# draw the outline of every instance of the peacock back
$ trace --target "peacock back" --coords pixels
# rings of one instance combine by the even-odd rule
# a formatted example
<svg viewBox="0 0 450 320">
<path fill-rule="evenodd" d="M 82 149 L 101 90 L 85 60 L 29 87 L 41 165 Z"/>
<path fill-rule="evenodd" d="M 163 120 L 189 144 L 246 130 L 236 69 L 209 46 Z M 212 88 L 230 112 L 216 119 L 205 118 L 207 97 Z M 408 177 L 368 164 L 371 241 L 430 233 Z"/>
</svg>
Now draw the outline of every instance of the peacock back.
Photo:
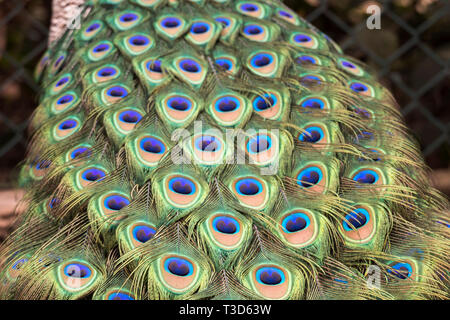
<svg viewBox="0 0 450 320">
<path fill-rule="evenodd" d="M 448 299 L 449 273 L 449 231 L 448 200 L 432 187 L 419 147 L 403 123 L 399 107 L 387 89 L 379 83 L 370 68 L 344 54 L 332 40 L 277 0 L 90 0 L 82 8 L 79 27 L 70 28 L 46 51 L 34 74 L 42 87 L 38 106 L 30 119 L 28 155 L 21 165 L 20 183 L 27 191 L 16 229 L 0 249 L 0 298 L 9 299 Z"/>
</svg>

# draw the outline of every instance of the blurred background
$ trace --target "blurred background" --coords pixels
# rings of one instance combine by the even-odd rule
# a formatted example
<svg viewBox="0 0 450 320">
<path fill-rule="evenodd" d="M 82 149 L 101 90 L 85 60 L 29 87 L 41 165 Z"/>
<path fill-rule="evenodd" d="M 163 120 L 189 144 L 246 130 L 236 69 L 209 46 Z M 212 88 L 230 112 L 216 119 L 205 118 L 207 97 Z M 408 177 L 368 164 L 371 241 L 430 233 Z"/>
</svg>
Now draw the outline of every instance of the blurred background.
<svg viewBox="0 0 450 320">
<path fill-rule="evenodd" d="M 390 89 L 400 105 L 406 121 L 419 142 L 428 164 L 433 170 L 432 178 L 439 189 L 450 195 L 450 143 L 449 139 L 450 117 L 450 0 L 388 0 L 384 1 L 348 0 L 285 0 L 286 4 L 315 25 L 338 43 L 346 53 L 370 65 L 379 72 L 380 81 Z M 17 172 L 16 166 L 23 159 L 26 148 L 27 137 L 25 131 L 29 117 L 36 106 L 36 99 L 39 88 L 32 78 L 33 68 L 45 50 L 51 13 L 51 0 L 0 0 L 0 190 L 14 188 Z M 376 4 L 382 9 L 381 30 L 369 30 L 366 26 L 367 17 L 366 7 Z M 0 214 L 0 230 L 2 225 Z"/>
</svg>

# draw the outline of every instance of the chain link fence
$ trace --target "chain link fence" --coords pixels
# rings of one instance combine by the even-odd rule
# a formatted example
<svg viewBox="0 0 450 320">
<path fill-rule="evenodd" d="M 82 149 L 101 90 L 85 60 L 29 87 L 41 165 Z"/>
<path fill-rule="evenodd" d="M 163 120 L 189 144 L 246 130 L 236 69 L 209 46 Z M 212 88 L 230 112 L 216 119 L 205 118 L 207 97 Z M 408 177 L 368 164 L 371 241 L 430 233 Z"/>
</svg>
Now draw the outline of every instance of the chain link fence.
<svg viewBox="0 0 450 320">
<path fill-rule="evenodd" d="M 449 130 L 450 126 L 450 71 L 450 0 L 388 0 L 384 1 L 342 0 L 285 0 L 286 4 L 327 34 L 342 46 L 345 52 L 363 61 L 379 71 L 381 82 L 391 90 L 402 108 L 407 123 L 420 143 L 428 164 L 434 169 L 449 168 L 450 158 Z M 26 129 L 29 117 L 36 106 L 36 99 L 39 89 L 32 76 L 34 66 L 45 50 L 50 16 L 51 0 L 0 0 L 0 188 L 14 185 L 15 176 L 14 169 L 24 156 L 27 138 Z M 366 10 L 369 5 L 377 5 L 381 10 L 381 29 L 368 30 L 366 23 L 369 16 Z"/>
</svg>

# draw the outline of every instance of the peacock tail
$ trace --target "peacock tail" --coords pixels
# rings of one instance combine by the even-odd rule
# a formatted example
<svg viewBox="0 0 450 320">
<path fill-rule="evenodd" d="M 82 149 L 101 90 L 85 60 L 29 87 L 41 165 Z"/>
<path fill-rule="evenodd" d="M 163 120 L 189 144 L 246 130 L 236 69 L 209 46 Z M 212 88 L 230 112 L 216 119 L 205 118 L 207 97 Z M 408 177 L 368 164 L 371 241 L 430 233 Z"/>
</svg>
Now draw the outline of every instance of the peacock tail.
<svg viewBox="0 0 450 320">
<path fill-rule="evenodd" d="M 397 104 L 387 89 L 380 85 L 368 67 L 344 54 L 334 42 L 277 0 L 90 0 L 82 7 L 80 28 L 67 29 L 59 41 L 54 42 L 37 66 L 35 75 L 42 88 L 39 103 L 30 121 L 30 144 L 20 172 L 20 185 L 27 189 L 17 227 L 0 248 L 0 299 L 449 299 L 449 201 L 430 185 L 426 166 L 417 144 L 404 124 Z"/>
</svg>

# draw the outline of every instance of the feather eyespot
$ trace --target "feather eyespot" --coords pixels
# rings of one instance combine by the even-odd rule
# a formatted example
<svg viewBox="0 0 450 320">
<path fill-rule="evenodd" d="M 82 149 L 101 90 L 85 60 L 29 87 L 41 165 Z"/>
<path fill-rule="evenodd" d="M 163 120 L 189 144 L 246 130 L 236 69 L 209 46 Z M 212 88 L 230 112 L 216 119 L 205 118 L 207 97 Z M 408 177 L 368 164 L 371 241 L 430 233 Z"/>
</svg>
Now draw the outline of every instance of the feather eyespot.
<svg viewBox="0 0 450 320">
<path fill-rule="evenodd" d="M 284 268 L 274 265 L 266 264 L 268 265 L 262 265 L 255 269 L 252 273 L 253 286 L 259 294 L 268 299 L 282 299 L 287 297 L 290 291 L 290 281 L 288 272 Z"/>
<path fill-rule="evenodd" d="M 320 85 L 325 81 L 323 77 L 316 75 L 308 74 L 310 75 L 306 75 L 302 76 L 300 81 L 302 85 L 308 88 L 309 88 Z"/>
<path fill-rule="evenodd" d="M 299 171 L 296 176 L 297 184 L 303 189 L 307 189 L 312 192 L 322 193 L 325 191 L 327 178 L 326 173 L 326 169 L 322 165 L 316 164 L 308 165 L 300 170 Z"/>
<path fill-rule="evenodd" d="M 263 18 L 266 14 L 265 10 L 263 6 L 255 2 L 245 2 L 243 3 L 241 2 L 237 4 L 237 10 L 242 14 L 253 17 L 259 18 Z"/>
<path fill-rule="evenodd" d="M 274 91 L 270 92 L 270 91 L 254 98 L 252 103 L 254 111 L 259 115 L 264 118 L 273 120 L 278 118 L 278 117 L 283 111 L 283 103 L 282 96 L 278 92 Z"/>
<path fill-rule="evenodd" d="M 118 211 L 127 206 L 130 204 L 130 201 L 126 198 L 120 195 L 112 195 L 105 198 L 104 203 L 105 208 L 112 211 Z"/>
<path fill-rule="evenodd" d="M 142 120 L 143 116 L 140 112 L 134 109 L 128 108 L 120 110 L 116 113 L 115 118 L 116 127 L 121 133 L 126 134 L 127 134 L 134 130 L 134 129 L 138 123 Z"/>
<path fill-rule="evenodd" d="M 306 133 L 301 133 L 299 136 L 299 140 L 303 142 L 316 143 L 320 142 L 325 136 L 323 129 L 319 127 L 315 126 L 310 126 L 306 128 L 305 129 Z"/>
<path fill-rule="evenodd" d="M 143 53 L 147 51 L 151 48 L 153 47 L 154 43 L 153 39 L 152 39 L 146 35 L 142 34 L 135 34 L 133 35 L 125 38 L 125 43 L 129 53 L 133 55 L 138 55 Z"/>
<path fill-rule="evenodd" d="M 196 264 L 190 259 L 186 257 L 182 256 L 174 255 L 170 255 L 163 257 L 160 261 L 161 279 L 164 285 L 171 291 L 177 293 L 183 293 L 189 290 L 194 286 L 198 276 L 198 268 Z"/>
<path fill-rule="evenodd" d="M 284 10 L 279 9 L 277 12 L 277 16 L 282 19 L 292 24 L 297 25 L 299 24 L 298 19 L 296 18 L 294 13 Z"/>
<path fill-rule="evenodd" d="M 193 179 L 190 177 L 182 175 L 173 175 L 165 178 L 164 189 L 165 195 L 169 203 L 177 208 L 185 208 L 193 206 L 198 200 L 201 194 L 202 190 L 201 186 Z"/>
<path fill-rule="evenodd" d="M 138 225 L 133 228 L 132 229 L 132 234 L 134 239 L 141 243 L 144 243 L 150 240 L 154 236 L 156 232 L 156 228 L 146 225 Z"/>
<path fill-rule="evenodd" d="M 304 65 L 318 65 L 320 64 L 320 60 L 318 60 L 318 58 L 308 55 L 302 55 L 295 59 L 297 64 Z"/>
<path fill-rule="evenodd" d="M 307 109 L 328 109 L 328 104 L 326 100 L 319 97 L 312 97 L 310 98 L 304 99 L 300 104 L 301 107 Z"/>
<path fill-rule="evenodd" d="M 133 12 L 126 12 L 128 13 L 123 13 L 117 16 L 116 20 L 115 22 L 117 27 L 121 30 L 127 30 L 132 28 L 136 26 L 140 21 L 142 17 L 138 14 Z"/>
<path fill-rule="evenodd" d="M 49 168 L 50 168 L 52 162 L 49 160 L 40 160 L 42 161 L 38 161 L 34 166 L 33 164 L 31 171 L 34 178 L 34 179 L 39 180 L 43 178 L 47 173 Z"/>
<path fill-rule="evenodd" d="M 102 22 L 98 20 L 93 22 L 87 27 L 84 30 L 82 35 L 82 39 L 86 41 L 90 40 L 93 38 L 102 30 L 103 26 L 103 22 Z"/>
<path fill-rule="evenodd" d="M 112 43 L 108 41 L 103 41 L 93 46 L 93 47 L 89 52 L 88 57 L 93 61 L 98 61 L 103 59 L 109 55 L 114 47 Z"/>
<path fill-rule="evenodd" d="M 351 74 L 358 76 L 362 76 L 364 73 L 364 72 L 360 67 L 353 63 L 347 60 L 341 58 L 341 59 L 338 60 L 338 66 L 342 69 Z"/>
<path fill-rule="evenodd" d="M 367 243 L 374 237 L 377 225 L 373 209 L 366 205 L 356 205 L 351 211 L 347 213 L 341 223 L 340 230 L 344 236 L 346 240 L 355 243 Z"/>
<path fill-rule="evenodd" d="M 410 263 L 406 262 L 391 262 L 389 265 L 388 273 L 389 273 L 397 278 L 401 280 L 404 280 L 412 277 L 414 273 L 415 269 Z"/>
<path fill-rule="evenodd" d="M 295 210 L 282 216 L 280 222 L 280 233 L 289 244 L 296 247 L 305 247 L 309 245 L 316 239 L 318 232 L 317 223 L 314 214 L 306 210 Z"/>
<path fill-rule="evenodd" d="M 216 64 L 223 68 L 223 69 L 227 71 L 231 71 L 233 67 L 233 61 L 231 59 L 227 59 L 223 58 L 221 59 L 216 59 Z"/>
<path fill-rule="evenodd" d="M 254 41 L 263 42 L 268 41 L 269 35 L 267 28 L 257 24 L 249 24 L 244 27 L 243 31 L 243 35 L 247 38 Z"/>
<path fill-rule="evenodd" d="M 267 52 L 260 52 L 262 53 L 257 53 L 250 56 L 248 66 L 252 72 L 260 76 L 267 77 L 273 77 L 277 73 L 278 65 L 278 60 L 277 56 L 273 53 Z"/>
<path fill-rule="evenodd" d="M 72 77 L 70 74 L 66 74 L 59 78 L 58 80 L 54 82 L 53 88 L 51 89 L 51 93 L 54 94 L 59 93 L 70 85 L 72 81 Z"/>
<path fill-rule="evenodd" d="M 53 113 L 58 114 L 66 111 L 73 108 L 79 101 L 77 96 L 75 92 L 66 92 L 56 98 L 55 102 L 52 103 L 52 107 L 51 108 Z"/>
<path fill-rule="evenodd" d="M 76 118 L 69 118 L 59 122 L 55 127 L 54 130 L 54 138 L 57 140 L 61 140 L 66 138 L 73 134 L 79 130 L 81 126 L 79 120 Z"/>
<path fill-rule="evenodd" d="M 135 300 L 133 296 L 127 293 L 123 292 L 112 292 L 107 295 L 107 300 Z"/>
<path fill-rule="evenodd" d="M 218 213 L 213 215 L 205 221 L 204 225 L 214 244 L 224 250 L 233 250 L 237 248 L 241 243 L 245 235 L 246 231 L 241 222 L 239 218 L 230 214 Z"/>
<path fill-rule="evenodd" d="M 169 40 L 173 40 L 177 38 L 184 32 L 185 26 L 186 24 L 184 20 L 178 17 L 174 16 L 168 16 L 160 18 L 156 25 L 156 30 L 163 36 L 169 39 Z"/>
<path fill-rule="evenodd" d="M 81 146 L 82 147 L 77 147 L 71 151 L 69 153 L 69 161 L 72 160 L 79 160 L 83 158 L 88 158 L 92 155 L 92 151 L 89 147 Z"/>
<path fill-rule="evenodd" d="M 193 118 L 198 110 L 198 106 L 196 102 L 190 97 L 186 95 L 174 94 L 175 95 L 170 95 L 163 100 L 161 106 L 159 103 L 158 106 L 157 111 L 161 114 L 162 118 L 168 118 L 172 123 L 176 123 L 178 125 L 184 125 L 189 123 Z"/>
<path fill-rule="evenodd" d="M 78 185 L 79 189 L 86 187 L 92 183 L 97 182 L 102 180 L 106 177 L 106 173 L 107 172 L 102 169 L 94 167 L 90 167 L 82 170 L 79 172 L 77 182 L 78 180 Z"/>
<path fill-rule="evenodd" d="M 129 90 L 123 86 L 119 85 L 113 85 L 103 90 L 103 101 L 108 104 L 112 104 L 117 102 L 125 98 L 129 95 Z"/>
<path fill-rule="evenodd" d="M 381 174 L 375 170 L 371 169 L 363 169 L 359 170 L 353 174 L 351 179 L 361 184 L 381 184 L 383 183 Z"/>
<path fill-rule="evenodd" d="M 370 219 L 370 217 L 368 211 L 362 208 L 358 208 L 349 214 L 345 216 L 345 220 L 343 222 L 343 227 L 345 231 L 351 231 L 354 229 L 352 228 L 357 229 L 362 227 L 367 224 Z M 350 227 L 351 224 L 353 228 Z"/>
<path fill-rule="evenodd" d="M 266 165 L 271 163 L 275 160 L 279 150 L 278 145 L 278 138 L 271 134 L 264 134 L 260 133 L 248 138 L 246 141 L 245 148 L 246 153 L 250 159 L 250 163 L 254 163 L 256 165 Z"/>
<path fill-rule="evenodd" d="M 235 125 L 240 122 L 244 118 L 242 116 L 247 109 L 246 101 L 241 97 L 237 95 L 227 94 L 229 95 L 223 95 L 216 98 L 212 101 L 212 105 L 210 107 L 210 111 L 216 120 L 222 125 L 227 126 L 231 126 Z"/>
<path fill-rule="evenodd" d="M 225 152 L 223 144 L 225 143 L 217 136 L 204 134 L 193 136 L 192 141 L 192 148 L 195 159 L 197 162 L 207 165 L 213 165 L 221 162 L 222 159 Z"/>
<path fill-rule="evenodd" d="M 193 58 L 184 58 L 182 57 L 176 60 L 175 65 L 178 71 L 185 81 L 187 81 L 191 85 L 196 87 L 200 86 L 203 82 L 207 72 L 206 68 L 202 66 L 200 62 Z"/>
<path fill-rule="evenodd" d="M 143 63 L 143 68 L 147 76 L 147 79 L 154 85 L 158 85 L 162 82 L 167 78 L 165 74 L 163 72 L 162 65 L 162 61 L 158 59 L 148 59 L 150 60 L 145 60 Z"/>
<path fill-rule="evenodd" d="M 58 279 L 60 283 L 66 290 L 73 291 L 79 291 L 91 285 L 95 281 L 96 277 L 97 271 L 89 266 L 87 263 L 75 261 L 70 261 L 61 265 L 58 272 Z"/>
<path fill-rule="evenodd" d="M 136 139 L 138 146 L 138 153 L 142 161 L 148 166 L 152 167 L 156 165 L 167 152 L 167 148 L 163 141 L 159 138 L 151 136 L 145 136 L 140 139 Z"/>
<path fill-rule="evenodd" d="M 254 177 L 243 177 L 235 180 L 232 184 L 232 190 L 235 195 L 242 204 L 247 207 L 259 209 L 264 207 L 268 200 L 268 188 L 266 183 L 264 180 Z"/>
<path fill-rule="evenodd" d="M 291 42 L 296 45 L 299 46 L 312 49 L 316 49 L 318 46 L 318 42 L 316 38 L 314 36 L 302 33 L 294 33 L 291 37 Z"/>
<path fill-rule="evenodd" d="M 375 93 L 374 89 L 370 85 L 360 82 L 359 82 L 354 81 L 349 84 L 350 89 L 358 94 L 369 97 L 374 97 Z"/>
</svg>

